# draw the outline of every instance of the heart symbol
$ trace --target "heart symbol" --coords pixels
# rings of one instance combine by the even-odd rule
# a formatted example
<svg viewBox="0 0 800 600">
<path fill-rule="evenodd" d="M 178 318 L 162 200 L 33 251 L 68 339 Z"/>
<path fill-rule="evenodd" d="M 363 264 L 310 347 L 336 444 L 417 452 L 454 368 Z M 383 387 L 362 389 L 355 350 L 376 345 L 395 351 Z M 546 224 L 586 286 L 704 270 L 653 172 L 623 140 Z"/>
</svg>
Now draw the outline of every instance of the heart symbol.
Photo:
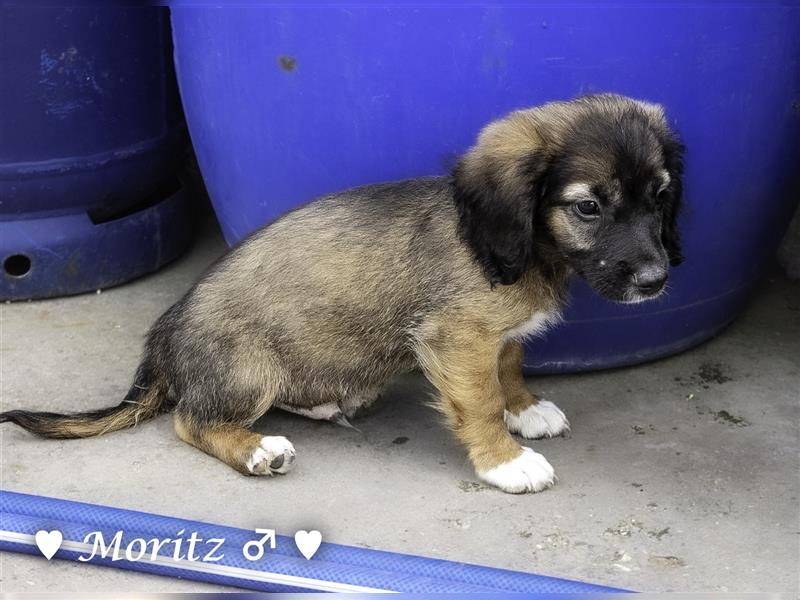
<svg viewBox="0 0 800 600">
<path fill-rule="evenodd" d="M 317 530 L 306 531 L 304 530 L 300 530 L 295 533 L 294 537 L 296 545 L 306 559 L 311 559 L 317 551 L 321 543 L 322 539 L 321 533 Z"/>
<path fill-rule="evenodd" d="M 51 559 L 61 546 L 63 539 L 62 533 L 57 530 L 50 531 L 40 530 L 35 535 L 35 541 L 37 546 L 44 556 L 49 560 Z"/>
</svg>

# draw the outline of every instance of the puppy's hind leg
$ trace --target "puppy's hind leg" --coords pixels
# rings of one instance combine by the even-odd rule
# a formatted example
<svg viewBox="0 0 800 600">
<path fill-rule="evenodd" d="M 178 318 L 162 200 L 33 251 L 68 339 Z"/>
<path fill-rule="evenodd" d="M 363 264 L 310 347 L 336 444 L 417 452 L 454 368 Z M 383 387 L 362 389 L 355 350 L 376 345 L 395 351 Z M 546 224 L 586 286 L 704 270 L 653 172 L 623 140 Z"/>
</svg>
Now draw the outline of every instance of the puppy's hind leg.
<svg viewBox="0 0 800 600">
<path fill-rule="evenodd" d="M 286 473 L 293 467 L 296 455 L 293 445 L 284 436 L 263 436 L 248 429 L 243 425 L 227 424 L 198 424 L 188 416 L 176 411 L 174 423 L 177 434 L 185 442 L 219 459 L 245 475 L 269 475 Z"/>
<path fill-rule="evenodd" d="M 539 399 L 527 389 L 522 373 L 522 363 L 524 355 L 522 343 L 512 339 L 500 350 L 498 369 L 498 375 L 506 401 L 504 418 L 509 431 L 518 434 L 527 439 L 536 439 L 561 435 L 571 429 L 569 423 L 563 412 L 552 402 Z"/>
<path fill-rule="evenodd" d="M 189 385 L 175 409 L 174 425 L 176 432 L 181 439 L 193 446 L 219 459 L 243 474 L 250 475 L 270 475 L 287 473 L 293 466 L 296 455 L 293 445 L 284 436 L 264 436 L 249 429 L 271 406 L 277 395 L 281 372 L 266 359 L 262 358 L 260 370 L 257 365 L 240 362 L 238 370 L 232 366 L 227 371 L 227 379 L 219 375 L 212 369 L 208 371 L 202 385 Z"/>
</svg>

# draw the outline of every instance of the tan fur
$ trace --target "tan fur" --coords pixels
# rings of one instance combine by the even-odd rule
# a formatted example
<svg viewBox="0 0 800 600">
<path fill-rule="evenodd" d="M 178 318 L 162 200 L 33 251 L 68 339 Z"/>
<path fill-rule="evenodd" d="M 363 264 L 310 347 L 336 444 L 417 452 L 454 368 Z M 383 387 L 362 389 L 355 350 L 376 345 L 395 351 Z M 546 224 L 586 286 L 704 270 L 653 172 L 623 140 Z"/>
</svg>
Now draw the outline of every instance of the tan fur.
<svg viewBox="0 0 800 600">
<path fill-rule="evenodd" d="M 486 470 L 515 458 L 522 450 L 504 426 L 503 417 L 506 401 L 498 376 L 498 366 L 499 338 L 488 331 L 477 329 L 478 324 L 453 321 L 439 331 L 438 339 L 420 347 L 418 355 L 424 371 L 440 393 L 440 406 L 457 438 L 467 449 L 470 460 L 479 471 Z"/>
<path fill-rule="evenodd" d="M 527 389 L 522 373 L 522 366 L 524 355 L 523 346 L 521 342 L 513 340 L 506 343 L 500 352 L 499 363 L 499 377 L 505 400 L 505 409 L 514 415 L 518 415 L 523 411 L 540 401 Z"/>
<path fill-rule="evenodd" d="M 554 236 L 565 246 L 575 250 L 581 250 L 586 251 L 591 250 L 594 242 L 592 236 L 587 232 L 575 227 L 574 222 L 566 213 L 572 208 L 566 207 L 556 207 L 551 210 L 547 216 L 549 225 Z"/>
<path fill-rule="evenodd" d="M 549 312 L 557 309 L 559 290 L 543 284 L 543 278 L 534 270 L 515 285 L 492 290 L 483 286 L 454 307 L 449 307 L 417 337 L 416 353 L 423 371 L 440 393 L 439 406 L 456 436 L 467 449 L 469 457 L 478 471 L 484 471 L 511 460 L 520 454 L 522 448 L 507 431 L 502 417 L 507 406 L 518 411 L 537 401 L 525 388 L 521 370 L 522 350 L 519 341 L 505 341 L 504 333 L 524 323 L 534 312 Z"/>
<path fill-rule="evenodd" d="M 177 414 L 174 419 L 175 431 L 180 439 L 208 454 L 217 458 L 245 475 L 252 474 L 247 467 L 247 463 L 253 453 L 259 446 L 262 436 L 256 433 L 235 425 L 219 424 L 212 426 L 199 426 L 191 423 Z"/>
</svg>

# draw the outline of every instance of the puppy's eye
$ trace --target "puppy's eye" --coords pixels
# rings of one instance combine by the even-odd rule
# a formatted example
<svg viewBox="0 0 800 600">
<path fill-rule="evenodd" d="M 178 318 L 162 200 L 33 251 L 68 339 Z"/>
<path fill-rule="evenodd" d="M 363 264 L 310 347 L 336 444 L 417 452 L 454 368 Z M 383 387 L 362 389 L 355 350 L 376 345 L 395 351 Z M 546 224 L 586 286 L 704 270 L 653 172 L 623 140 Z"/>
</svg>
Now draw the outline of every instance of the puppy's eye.
<svg viewBox="0 0 800 600">
<path fill-rule="evenodd" d="M 583 200 L 578 202 L 574 205 L 575 209 L 580 216 L 585 217 L 594 217 L 600 214 L 600 209 L 599 204 L 593 200 Z"/>
</svg>

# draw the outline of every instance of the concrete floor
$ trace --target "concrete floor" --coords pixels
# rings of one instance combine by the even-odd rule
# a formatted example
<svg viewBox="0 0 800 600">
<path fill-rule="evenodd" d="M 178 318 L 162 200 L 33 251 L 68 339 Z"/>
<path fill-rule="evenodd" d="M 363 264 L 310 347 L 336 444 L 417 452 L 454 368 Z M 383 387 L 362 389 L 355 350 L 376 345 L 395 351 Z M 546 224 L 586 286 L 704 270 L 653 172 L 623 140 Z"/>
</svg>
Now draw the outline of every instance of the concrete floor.
<svg viewBox="0 0 800 600">
<path fill-rule="evenodd" d="M 1 426 L 1 488 L 178 516 L 246 528 L 273 527 L 283 534 L 317 527 L 328 541 L 477 563 L 648 591 L 782 592 L 791 598 L 800 595 L 799 415 L 800 385 L 800 284 L 775 276 L 766 280 L 744 315 L 715 340 L 678 356 L 642 366 L 592 374 L 544 377 L 530 382 L 531 387 L 557 403 L 569 416 L 573 428 L 570 436 L 531 444 L 554 464 L 560 479 L 556 488 L 537 495 L 510 496 L 478 484 L 463 454 L 425 401 L 428 386 L 417 376 L 406 377 L 390 388 L 376 411 L 356 423 L 362 433 L 277 412 L 258 424 L 260 430 L 289 437 L 298 449 L 298 466 L 290 475 L 270 480 L 244 477 L 177 440 L 166 416 L 133 430 L 81 441 L 42 441 L 10 425 Z M 156 274 L 112 290 L 65 299 L 2 305 L 2 409 L 33 408 L 58 411 L 90 409 L 118 403 L 129 385 L 147 328 L 224 248 L 218 233 L 205 236 L 187 256 Z M 5 553 L 0 556 L 0 592 L 209 591 L 222 588 L 131 572 Z"/>
</svg>

